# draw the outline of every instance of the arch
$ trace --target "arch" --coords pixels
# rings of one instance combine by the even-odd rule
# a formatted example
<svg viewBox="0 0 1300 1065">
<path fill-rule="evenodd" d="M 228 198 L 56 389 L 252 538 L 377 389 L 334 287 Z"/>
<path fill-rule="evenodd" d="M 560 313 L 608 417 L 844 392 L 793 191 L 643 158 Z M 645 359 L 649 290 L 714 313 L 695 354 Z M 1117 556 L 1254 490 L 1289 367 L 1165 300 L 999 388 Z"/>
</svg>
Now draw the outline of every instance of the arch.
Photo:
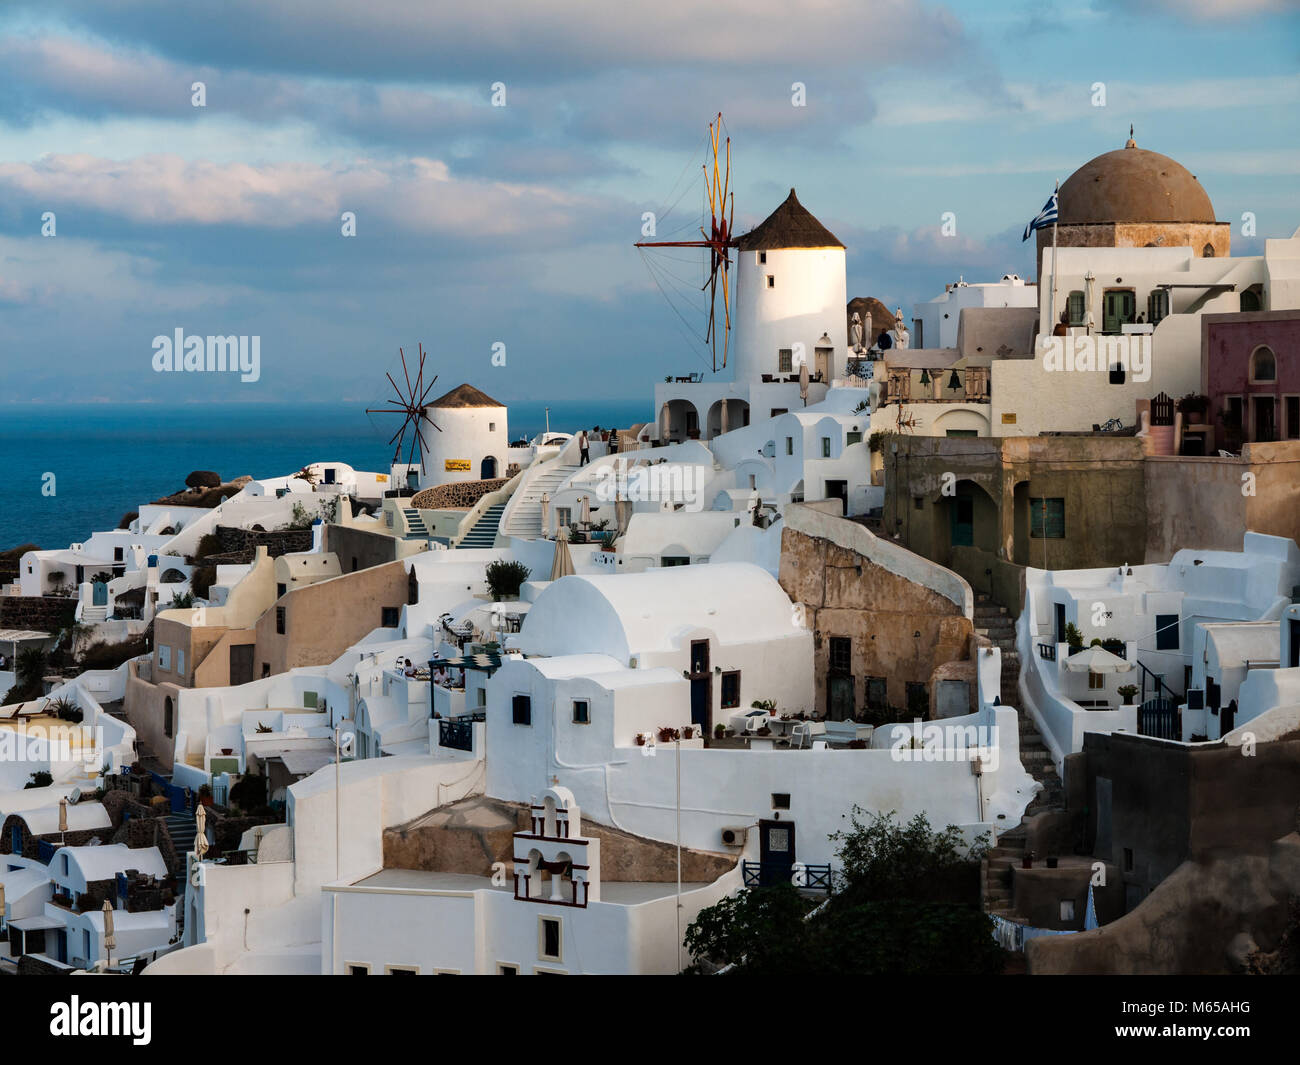
<svg viewBox="0 0 1300 1065">
<path fill-rule="evenodd" d="M 1201 256 L 1205 258 L 1211 258 L 1215 257 L 1215 251 L 1213 245 L 1207 242 L 1203 247 Z"/>
<path fill-rule="evenodd" d="M 749 425 L 750 415 L 750 406 L 747 401 L 736 397 L 725 397 L 712 404 L 708 411 L 706 421 L 707 439 L 712 439 L 724 432 L 730 432 Z M 725 429 L 722 423 L 722 405 L 725 401 L 727 405 L 727 416 Z"/>
<path fill-rule="evenodd" d="M 481 480 L 486 480 L 495 479 L 498 475 L 498 466 L 497 459 L 493 456 L 488 456 L 484 457 L 481 463 L 480 476 Z"/>
<path fill-rule="evenodd" d="M 684 399 L 673 399 L 665 403 L 661 409 L 659 423 L 660 441 L 664 443 L 673 442 L 681 442 L 699 437 L 699 412 L 693 403 Z"/>
<path fill-rule="evenodd" d="M 176 584 L 183 583 L 188 579 L 182 570 L 174 568 L 169 568 L 163 572 L 159 579 L 161 584 Z"/>
<path fill-rule="evenodd" d="M 1251 353 L 1249 371 L 1249 380 L 1251 384 L 1271 384 L 1276 382 L 1277 374 L 1276 357 L 1271 348 L 1266 345 L 1260 345 Z"/>
<path fill-rule="evenodd" d="M 955 483 L 952 495 L 940 498 L 939 510 L 950 548 L 971 547 L 996 554 L 998 548 L 999 526 L 999 514 L 996 502 L 985 488 L 973 480 L 963 479 Z"/>
<path fill-rule="evenodd" d="M 935 436 L 945 436 L 951 433 L 958 435 L 969 435 L 972 431 L 979 436 L 992 436 L 989 418 L 983 411 L 963 407 L 959 407 L 948 411 L 939 416 L 934 423 L 933 431 Z"/>
<path fill-rule="evenodd" d="M 1263 299 L 1262 286 L 1257 283 L 1242 291 L 1240 297 L 1239 309 L 1243 312 L 1254 312 L 1263 310 Z"/>
</svg>

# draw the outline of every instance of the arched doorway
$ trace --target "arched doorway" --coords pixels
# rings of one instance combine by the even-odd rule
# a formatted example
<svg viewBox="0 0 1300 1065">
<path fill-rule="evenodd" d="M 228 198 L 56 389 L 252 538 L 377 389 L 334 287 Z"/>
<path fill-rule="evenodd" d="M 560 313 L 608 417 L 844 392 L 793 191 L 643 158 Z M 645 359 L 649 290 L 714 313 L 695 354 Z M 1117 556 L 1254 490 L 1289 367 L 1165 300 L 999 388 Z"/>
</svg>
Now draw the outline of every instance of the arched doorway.
<svg viewBox="0 0 1300 1065">
<path fill-rule="evenodd" d="M 959 480 L 954 485 L 952 495 L 943 497 L 941 509 L 945 510 L 950 560 L 952 550 L 961 547 L 971 547 L 996 554 L 998 545 L 998 508 L 987 491 L 972 480 Z"/>
<path fill-rule="evenodd" d="M 498 467 L 496 458 L 492 456 L 487 456 L 482 460 L 480 478 L 486 480 L 495 479 L 498 475 L 497 471 Z"/>
<path fill-rule="evenodd" d="M 660 442 L 665 443 L 683 442 L 688 439 L 698 439 L 700 434 L 698 410 L 689 400 L 676 399 L 665 403 L 660 412 Z"/>
<path fill-rule="evenodd" d="M 164 702 L 164 732 L 166 737 L 172 738 L 174 733 L 174 705 L 172 697 L 168 696 Z"/>
<path fill-rule="evenodd" d="M 733 397 L 716 401 L 709 409 L 706 421 L 707 431 L 707 439 L 711 439 L 725 432 L 730 432 L 748 425 L 750 416 L 750 409 L 747 401 Z M 726 406 L 724 425 L 723 406 L 724 402 Z"/>
</svg>

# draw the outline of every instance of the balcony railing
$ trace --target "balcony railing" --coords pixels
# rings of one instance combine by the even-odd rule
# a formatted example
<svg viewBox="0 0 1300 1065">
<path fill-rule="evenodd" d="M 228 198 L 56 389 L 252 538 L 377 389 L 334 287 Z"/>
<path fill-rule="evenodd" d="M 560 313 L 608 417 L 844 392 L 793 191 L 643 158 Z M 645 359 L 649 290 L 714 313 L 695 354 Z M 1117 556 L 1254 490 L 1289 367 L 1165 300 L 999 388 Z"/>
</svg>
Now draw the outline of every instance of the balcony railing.
<svg viewBox="0 0 1300 1065">
<path fill-rule="evenodd" d="M 473 722 L 456 719 L 439 719 L 439 746 L 469 752 L 473 752 Z"/>
<path fill-rule="evenodd" d="M 743 885 L 748 888 L 767 886 L 787 882 L 800 889 L 831 892 L 831 866 L 827 864 L 811 864 L 745 860 L 742 864 Z"/>
</svg>

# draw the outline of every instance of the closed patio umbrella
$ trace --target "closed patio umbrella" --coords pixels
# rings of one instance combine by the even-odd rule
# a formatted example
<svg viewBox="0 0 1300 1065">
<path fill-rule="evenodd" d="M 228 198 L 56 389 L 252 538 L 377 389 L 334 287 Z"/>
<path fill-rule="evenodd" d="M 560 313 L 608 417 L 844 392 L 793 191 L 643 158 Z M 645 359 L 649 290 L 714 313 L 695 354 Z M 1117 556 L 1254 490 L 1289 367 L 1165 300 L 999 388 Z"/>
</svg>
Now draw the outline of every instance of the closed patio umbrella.
<svg viewBox="0 0 1300 1065">
<path fill-rule="evenodd" d="M 1072 672 L 1120 673 L 1131 671 L 1134 664 L 1106 650 L 1099 645 L 1095 645 L 1070 657 L 1066 660 L 1066 669 Z"/>
<path fill-rule="evenodd" d="M 627 532 L 632 514 L 632 505 L 631 500 L 621 499 L 616 502 L 617 535 L 622 536 Z"/>
<path fill-rule="evenodd" d="M 62 833 L 66 833 L 68 829 L 67 808 L 67 799 L 62 797 L 59 801 L 59 809 L 58 830 Z"/>
<path fill-rule="evenodd" d="M 541 528 L 544 537 L 547 534 L 549 518 L 550 502 L 549 493 L 543 493 L 540 503 L 541 515 Z"/>
<path fill-rule="evenodd" d="M 581 508 L 581 521 L 584 525 L 590 523 L 591 519 L 590 496 L 583 496 Z"/>
<path fill-rule="evenodd" d="M 809 384 L 809 373 L 806 359 L 800 364 L 799 375 L 800 397 L 806 406 L 808 396 Z"/>
<path fill-rule="evenodd" d="M 557 539 L 550 578 L 553 581 L 575 573 L 572 559 L 567 542 L 562 539 Z"/>
<path fill-rule="evenodd" d="M 4 920 L 6 903 L 5 896 L 5 888 L 3 882 L 0 882 L 0 921 Z"/>
<path fill-rule="evenodd" d="M 116 948 L 113 909 L 109 901 L 105 899 L 102 907 L 104 926 L 104 946 L 107 960 L 111 951 Z"/>
<path fill-rule="evenodd" d="M 195 847 L 195 854 L 201 861 L 210 847 L 206 837 L 206 808 L 201 804 L 197 807 L 195 818 L 196 824 Z"/>
</svg>

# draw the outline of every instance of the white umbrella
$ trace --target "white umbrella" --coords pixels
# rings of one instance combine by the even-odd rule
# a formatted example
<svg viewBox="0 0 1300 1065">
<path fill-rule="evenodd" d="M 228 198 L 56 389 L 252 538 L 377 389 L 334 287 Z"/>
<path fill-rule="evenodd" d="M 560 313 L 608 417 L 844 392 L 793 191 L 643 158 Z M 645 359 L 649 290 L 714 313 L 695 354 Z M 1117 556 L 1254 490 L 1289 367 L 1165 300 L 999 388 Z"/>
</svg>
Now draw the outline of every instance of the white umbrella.
<svg viewBox="0 0 1300 1065">
<path fill-rule="evenodd" d="M 6 902 L 5 897 L 5 888 L 3 882 L 0 882 L 0 921 L 4 920 Z"/>
<path fill-rule="evenodd" d="M 1106 650 L 1101 645 L 1093 645 L 1087 649 L 1069 657 L 1066 662 L 1066 669 L 1073 672 L 1117 673 L 1133 670 L 1133 663 Z"/>
<path fill-rule="evenodd" d="M 197 807 L 195 819 L 196 823 L 195 848 L 195 854 L 201 861 L 210 847 L 206 837 L 206 808 L 201 804 Z"/>
<path fill-rule="evenodd" d="M 104 926 L 104 945 L 106 953 L 106 959 L 109 952 L 116 948 L 113 909 L 106 898 L 102 907 Z"/>
<path fill-rule="evenodd" d="M 543 536 L 547 534 L 549 518 L 550 502 L 549 493 L 543 493 L 540 503 L 541 513 L 541 525 Z"/>
<path fill-rule="evenodd" d="M 1094 317 L 1092 309 L 1095 277 L 1090 270 L 1085 276 L 1086 288 L 1086 314 L 1085 321 L 1089 334 L 1094 326 Z"/>
<path fill-rule="evenodd" d="M 584 525 L 590 523 L 591 519 L 590 499 L 589 496 L 582 496 L 581 521 Z"/>
</svg>

